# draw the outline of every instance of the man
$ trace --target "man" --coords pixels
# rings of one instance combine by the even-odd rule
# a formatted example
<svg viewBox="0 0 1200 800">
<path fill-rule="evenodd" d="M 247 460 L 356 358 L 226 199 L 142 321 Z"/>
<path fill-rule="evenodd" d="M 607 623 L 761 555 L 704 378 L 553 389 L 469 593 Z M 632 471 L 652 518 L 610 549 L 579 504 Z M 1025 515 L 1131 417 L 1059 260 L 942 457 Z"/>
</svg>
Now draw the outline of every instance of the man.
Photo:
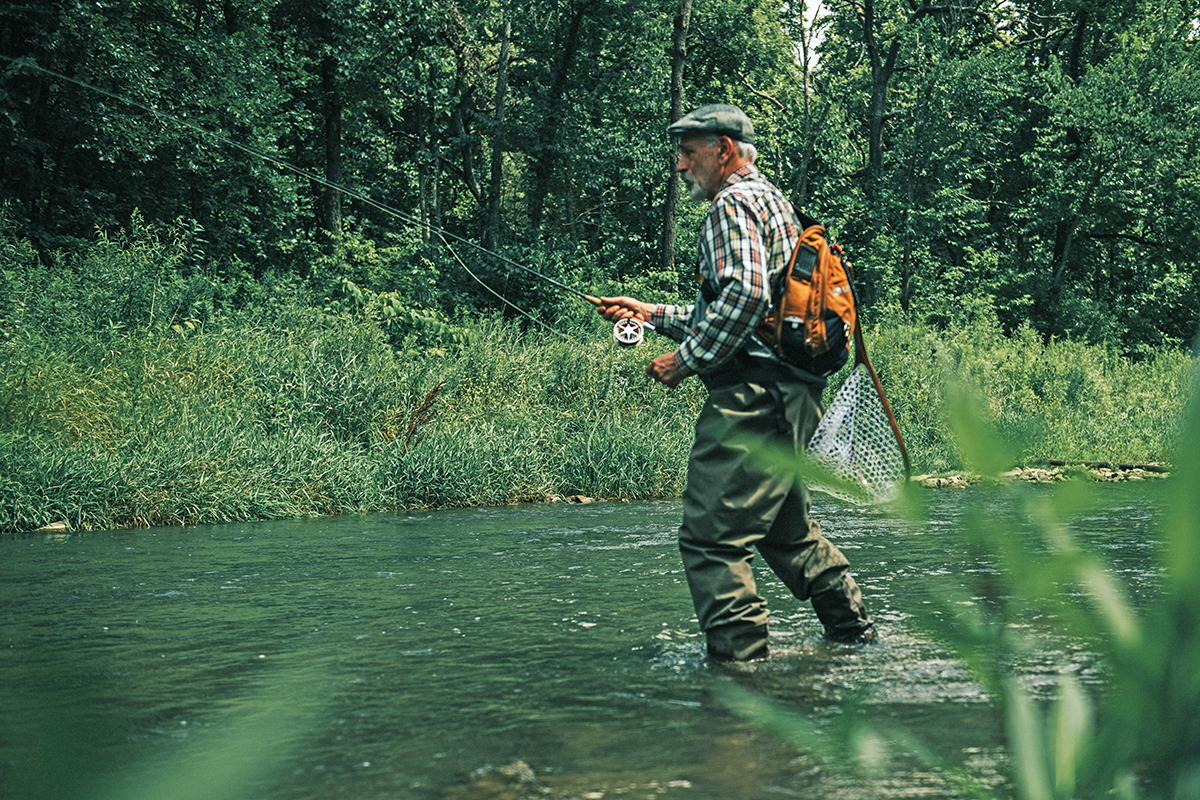
<svg viewBox="0 0 1200 800">
<path fill-rule="evenodd" d="M 810 500 L 807 490 L 791 473 L 763 466 L 760 450 L 789 446 L 799 453 L 820 420 L 823 379 L 785 364 L 752 333 L 770 311 L 773 285 L 777 285 L 799 233 L 796 213 L 785 197 L 755 167 L 754 135 L 751 120 L 735 106 L 717 104 L 700 107 L 670 126 L 667 133 L 679 136 L 677 169 L 693 200 L 711 200 L 700 238 L 698 272 L 701 284 L 696 303 L 688 306 L 652 305 L 628 297 L 600 298 L 599 312 L 610 321 L 631 317 L 654 323 L 658 332 L 678 341 L 678 349 L 651 360 L 645 372 L 671 389 L 691 374 L 700 376 L 710 393 L 698 418 L 688 468 L 679 543 L 696 613 L 711 657 L 724 662 L 765 658 L 768 653 L 768 613 L 765 600 L 757 592 L 751 565 L 755 547 L 797 599 L 810 600 L 829 639 L 848 642 L 872 642 L 875 633 L 843 554 L 821 534 L 820 526 L 809 518 Z"/>
</svg>

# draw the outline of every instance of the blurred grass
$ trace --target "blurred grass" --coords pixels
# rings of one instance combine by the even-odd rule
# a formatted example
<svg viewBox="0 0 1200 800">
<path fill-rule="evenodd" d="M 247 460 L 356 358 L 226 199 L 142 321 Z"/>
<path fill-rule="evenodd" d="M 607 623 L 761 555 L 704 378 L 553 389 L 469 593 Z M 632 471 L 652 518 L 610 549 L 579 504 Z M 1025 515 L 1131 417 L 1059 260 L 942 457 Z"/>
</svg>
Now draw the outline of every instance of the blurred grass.
<svg viewBox="0 0 1200 800">
<path fill-rule="evenodd" d="M 322 691 L 329 679 L 328 666 L 319 662 L 281 667 L 262 674 L 257 684 L 210 708 L 205 726 L 192 728 L 186 741 L 175 741 L 170 748 L 149 748 L 128 759 L 112 758 L 112 754 L 95 748 L 95 725 L 116 727 L 107 718 L 83 727 L 70 707 L 47 696 L 42 728 L 27 734 L 35 742 L 38 755 L 5 774 L 6 797 L 52 797 L 58 800 L 247 800 L 269 796 L 311 742 L 311 731 L 327 713 L 327 697 Z M 117 730 L 105 730 L 106 734 L 123 739 Z"/>
<path fill-rule="evenodd" d="M 840 771 L 855 771 L 867 777 L 887 775 L 897 762 L 917 759 L 964 795 L 985 800 L 1182 800 L 1200 797 L 1200 590 L 1200 453 L 1194 443 L 1200 435 L 1200 406 L 1193 393 L 1170 444 L 1175 473 L 1155 496 L 1158 532 L 1149 542 L 1160 577 L 1161 593 L 1142 609 L 1136 606 L 1118 571 L 1105 561 L 1103 544 L 1085 545 L 1073 534 L 1071 521 L 1105 503 L 1096 485 L 1074 481 L 1051 488 L 1013 484 L 984 489 L 952 529 L 962 551 L 995 565 L 993 569 L 952 576 L 915 578 L 936 603 L 915 608 L 911 621 L 947 644 L 985 688 L 1004 730 L 1006 757 L 1003 782 L 936 754 L 917 733 L 874 713 L 863 697 L 847 705 L 833 722 L 816 720 L 735 681 L 718 684 L 715 696 L 730 710 Z M 1013 460 L 1019 443 L 1010 442 L 992 407 L 960 381 L 948 385 L 944 427 L 952 431 L 967 468 L 993 478 Z M 1052 692 L 1025 684 L 1014 667 L 1029 655 L 1058 652 L 1066 639 L 1095 657 L 1105 680 L 1099 685 L 1083 686 L 1070 657 L 1064 654 Z M 896 505 L 919 524 L 923 520 L 920 501 Z M 1194 387 L 1200 375 L 1192 371 L 1186 379 Z"/>
</svg>

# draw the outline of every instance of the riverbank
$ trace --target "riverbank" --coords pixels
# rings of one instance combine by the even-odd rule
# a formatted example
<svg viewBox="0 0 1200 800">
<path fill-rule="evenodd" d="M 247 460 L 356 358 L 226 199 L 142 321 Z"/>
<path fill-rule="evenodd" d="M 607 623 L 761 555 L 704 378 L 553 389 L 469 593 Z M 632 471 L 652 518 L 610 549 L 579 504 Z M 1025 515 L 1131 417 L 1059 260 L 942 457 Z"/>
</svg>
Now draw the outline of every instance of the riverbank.
<svg viewBox="0 0 1200 800">
<path fill-rule="evenodd" d="M 669 392 L 643 376 L 643 363 L 665 348 L 660 340 L 633 351 L 612 347 L 600 329 L 581 331 L 570 341 L 498 321 L 477 326 L 465 342 L 398 350 L 366 322 L 296 308 L 267 325 L 238 316 L 191 330 L 123 331 L 66 343 L 31 336 L 6 343 L 7 422 L 0 439 L 0 530 L 24 531 L 63 521 L 73 530 L 138 527 L 344 513 L 540 502 L 553 495 L 652 500 L 677 496 L 682 489 L 692 424 L 704 396 L 698 381 Z M 1167 354 L 1152 364 L 1131 364 L 1107 354 L 1064 343 L 1045 347 L 1033 374 L 995 368 L 1010 362 L 1014 343 L 998 336 L 990 349 L 979 346 L 979 337 L 906 327 L 873 331 L 868 340 L 919 475 L 951 476 L 966 467 L 944 420 L 947 384 L 973 372 L 992 422 L 1022 468 L 1047 463 L 1049 453 L 1077 460 L 1165 462 L 1189 364 L 1186 356 Z M 911 356 L 923 340 L 941 343 L 943 355 L 922 361 Z M 1045 377 L 1048 363 L 1074 371 L 1074 381 Z M 970 352 L 946 344 L 969 339 Z M 1119 398 L 1135 394 L 1141 402 L 1121 404 Z"/>
<path fill-rule="evenodd" d="M 1032 484 L 1051 484 L 1079 478 L 1085 475 L 1094 481 L 1109 483 L 1142 481 L 1168 478 L 1171 473 L 1160 465 L 1154 465 L 1155 469 L 1146 470 L 1140 467 L 1120 468 L 1089 468 L 1084 471 L 1061 467 L 1040 468 L 1036 467 L 1025 467 L 1014 469 L 999 476 L 1001 481 L 1019 481 Z M 983 483 L 995 483 L 997 479 L 985 479 L 978 475 L 969 473 L 944 475 L 925 474 L 912 476 L 910 480 L 924 489 L 963 489 Z M 516 502 L 538 502 L 548 504 L 558 503 L 584 505 L 600 502 L 627 501 L 633 498 L 598 498 L 578 494 L 566 496 L 550 494 L 540 500 L 511 501 Z M 34 533 L 68 533 L 72 531 L 71 524 L 63 519 L 35 528 Z M 663 496 L 644 499 L 668 499 Z"/>
<path fill-rule="evenodd" d="M 1032 484 L 1050 484 L 1083 478 L 1106 483 L 1135 482 L 1170 478 L 1170 467 L 1163 464 L 1135 465 L 1123 464 L 1068 464 L 1056 465 L 1052 462 L 1048 467 L 1026 466 L 1013 469 L 998 476 L 1001 481 L 1019 481 Z M 975 473 L 939 475 L 927 473 L 912 476 L 911 481 L 925 488 L 938 489 L 947 488 L 952 489 L 969 487 L 985 481 L 993 482 L 997 479 L 985 479 Z"/>
<path fill-rule="evenodd" d="M 285 284 L 235 307 L 189 301 L 192 283 L 176 284 L 173 299 L 142 274 L 151 257 L 129 248 L 100 252 L 126 280 L 99 281 L 85 268 L 51 273 L 29 251 L 4 250 L 0 348 L 0 531 L 19 533 L 62 522 L 71 530 L 130 528 L 415 509 L 499 505 L 575 496 L 631 500 L 675 498 L 682 492 L 693 423 L 706 393 L 695 379 L 669 391 L 644 376 L 644 363 L 673 345 L 656 336 L 634 350 L 614 346 L 609 325 L 576 306 L 549 330 L 497 319 L 447 319 L 412 310 L 381 316 L 369 308 L 323 304 Z M 980 319 L 944 330 L 913 323 L 871 325 L 866 339 L 919 476 L 965 475 L 973 469 L 947 421 L 957 383 L 970 387 L 1010 466 L 1036 468 L 1052 459 L 1149 464 L 1171 461 L 1178 419 L 1190 391 L 1192 358 L 1183 350 L 1164 350 L 1153 358 L 1133 362 L 1104 347 L 1041 340 L 1028 330 L 1005 336 L 994 320 Z M 833 377 L 829 398 L 846 372 Z"/>
<path fill-rule="evenodd" d="M 583 330 L 570 341 L 496 322 L 478 326 L 463 344 L 397 350 L 366 322 L 297 310 L 269 325 L 237 317 L 185 331 L 123 331 L 70 344 L 28 337 L 6 343 L 5 403 L 10 410 L 0 442 L 0 530 L 21 532 L 64 521 L 73 530 L 138 527 L 344 513 L 540 502 L 552 496 L 651 499 L 677 497 L 682 490 L 693 421 L 704 396 L 696 380 L 669 392 L 643 376 L 643 363 L 666 348 L 660 340 L 633 351 L 615 348 L 600 330 Z M 1189 362 L 1168 353 L 1152 364 L 1127 364 L 1112 356 L 1065 344 L 1046 347 L 1045 362 L 1069 356 L 1080 385 L 995 370 L 1013 344 L 998 338 L 993 349 L 951 350 L 940 332 L 909 327 L 874 331 L 870 346 L 919 475 L 948 476 L 966 466 L 944 421 L 947 384 L 976 370 L 988 417 L 1023 468 L 1046 463 L 1049 452 L 1075 460 L 1165 462 Z M 943 356 L 922 361 L 912 358 L 915 340 L 942 342 Z M 1140 403 L 1117 403 L 1136 390 Z"/>
</svg>

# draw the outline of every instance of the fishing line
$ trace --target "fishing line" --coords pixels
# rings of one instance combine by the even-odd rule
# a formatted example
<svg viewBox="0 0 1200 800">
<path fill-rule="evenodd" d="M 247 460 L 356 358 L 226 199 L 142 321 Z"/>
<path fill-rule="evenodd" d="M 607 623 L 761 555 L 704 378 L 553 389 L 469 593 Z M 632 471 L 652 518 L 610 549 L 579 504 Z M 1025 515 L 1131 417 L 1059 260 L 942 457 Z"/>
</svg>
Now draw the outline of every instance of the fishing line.
<svg viewBox="0 0 1200 800">
<path fill-rule="evenodd" d="M 510 307 L 515 311 L 548 331 L 568 341 L 574 341 L 572 338 L 552 327 L 544 321 L 533 316 L 510 301 L 477 276 L 457 254 L 447 241 L 443 237 L 442 242 L 450 254 L 461 267 L 471 277 L 484 289 L 493 295 L 499 300 Z"/>
<path fill-rule="evenodd" d="M 113 92 L 36 64 L 31 57 L 14 58 L 0 54 L 0 58 L 8 62 L 18 69 L 25 68 L 45 74 L 147 112 L 157 117 L 171 121 L 249 154 L 253 155 L 327 188 L 333 189 L 409 224 L 424 228 L 440 237 L 449 248 L 446 238 L 471 247 L 508 265 L 514 267 L 558 288 L 582 298 L 596 306 L 602 305 L 598 299 L 468 239 L 457 235 L 350 188 L 329 180 L 311 171 L 295 165 L 252 146 L 236 140 L 171 113 L 160 110 L 149 104 Z M 630 346 L 619 338 L 613 333 L 619 344 Z M 640 323 L 644 328 L 655 329 L 648 323 Z M 518 308 L 509 301 L 505 300 L 512 308 Z M 468 270 L 477 281 L 484 283 Z M 490 288 L 493 294 L 500 295 Z"/>
</svg>

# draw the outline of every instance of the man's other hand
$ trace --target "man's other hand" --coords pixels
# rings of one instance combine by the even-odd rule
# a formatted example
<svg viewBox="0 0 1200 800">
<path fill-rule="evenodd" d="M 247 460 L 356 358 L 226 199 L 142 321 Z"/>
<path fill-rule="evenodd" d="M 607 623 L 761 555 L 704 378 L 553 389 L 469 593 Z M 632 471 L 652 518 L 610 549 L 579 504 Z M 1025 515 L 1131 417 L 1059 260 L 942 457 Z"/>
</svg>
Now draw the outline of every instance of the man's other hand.
<svg viewBox="0 0 1200 800">
<path fill-rule="evenodd" d="M 677 368 L 673 353 L 666 353 L 656 358 L 647 365 L 645 372 L 658 382 L 670 388 L 674 388 L 687 376 Z"/>
</svg>

